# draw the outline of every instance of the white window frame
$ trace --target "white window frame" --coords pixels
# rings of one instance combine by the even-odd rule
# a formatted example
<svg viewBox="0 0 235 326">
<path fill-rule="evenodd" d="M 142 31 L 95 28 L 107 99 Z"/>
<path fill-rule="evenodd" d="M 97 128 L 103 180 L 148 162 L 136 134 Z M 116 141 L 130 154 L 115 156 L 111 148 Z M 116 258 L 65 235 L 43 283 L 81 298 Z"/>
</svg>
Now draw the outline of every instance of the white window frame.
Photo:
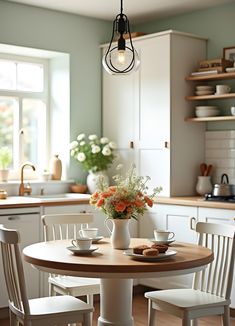
<svg viewBox="0 0 235 326">
<path fill-rule="evenodd" d="M 4 90 L 0 89 L 0 96 L 7 97 L 15 97 L 19 99 L 19 114 L 23 113 L 22 112 L 22 99 L 35 99 L 42 100 L 46 105 L 46 123 L 45 148 L 42 154 L 43 161 L 42 165 L 47 166 L 49 152 L 50 150 L 50 141 L 49 137 L 50 133 L 50 109 L 49 105 L 50 101 L 49 97 L 50 95 L 49 83 L 50 79 L 49 72 L 49 60 L 45 58 L 41 58 L 29 56 L 24 56 L 12 54 L 0 53 L 0 59 L 5 60 L 19 62 L 30 63 L 34 63 L 43 65 L 44 69 L 44 78 L 43 82 L 44 84 L 44 88 L 42 92 L 38 92 L 15 90 Z M 19 166 L 23 163 L 16 160 L 14 164 L 13 170 L 10 171 L 9 179 L 12 180 L 19 179 Z M 14 152 L 13 156 L 18 158 L 20 160 L 22 159 L 22 155 L 19 152 L 21 149 L 22 137 L 15 132 L 14 133 L 14 137 L 19 137 L 19 142 L 17 142 L 15 138 L 14 143 L 19 145 L 18 149 L 16 145 L 15 151 L 18 151 L 18 153 Z M 27 178 L 37 178 L 36 173 L 27 173 Z M 21 129 L 19 126 L 19 133 Z M 21 120 L 19 116 L 19 121 Z M 33 164 L 36 162 L 32 162 Z"/>
</svg>

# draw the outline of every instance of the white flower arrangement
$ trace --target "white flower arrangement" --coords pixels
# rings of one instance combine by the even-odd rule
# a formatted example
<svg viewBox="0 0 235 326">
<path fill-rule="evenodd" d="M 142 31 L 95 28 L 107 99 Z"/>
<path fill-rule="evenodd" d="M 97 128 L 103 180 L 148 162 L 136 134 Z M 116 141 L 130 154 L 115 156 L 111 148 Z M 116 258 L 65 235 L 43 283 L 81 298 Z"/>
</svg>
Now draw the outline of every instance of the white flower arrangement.
<svg viewBox="0 0 235 326">
<path fill-rule="evenodd" d="M 99 139 L 97 135 L 93 134 L 88 136 L 88 140 L 86 140 L 86 135 L 84 133 L 77 135 L 77 140 L 70 142 L 70 153 L 73 158 L 82 164 L 83 168 L 87 171 L 96 172 L 100 171 L 105 170 L 111 165 L 115 157 L 114 152 L 116 145 L 113 141 L 109 141 L 108 137 L 102 137 Z"/>
</svg>

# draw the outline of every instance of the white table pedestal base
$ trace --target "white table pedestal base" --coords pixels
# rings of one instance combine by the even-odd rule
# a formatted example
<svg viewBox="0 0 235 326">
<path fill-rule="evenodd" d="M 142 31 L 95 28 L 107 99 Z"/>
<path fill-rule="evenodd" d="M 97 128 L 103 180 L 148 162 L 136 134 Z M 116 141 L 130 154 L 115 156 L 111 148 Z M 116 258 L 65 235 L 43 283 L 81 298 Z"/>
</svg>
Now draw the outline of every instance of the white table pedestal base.
<svg viewBox="0 0 235 326">
<path fill-rule="evenodd" d="M 100 305 L 100 316 L 98 320 L 98 326 L 133 326 L 132 307 L 133 279 L 115 279 L 101 279 Z"/>
</svg>

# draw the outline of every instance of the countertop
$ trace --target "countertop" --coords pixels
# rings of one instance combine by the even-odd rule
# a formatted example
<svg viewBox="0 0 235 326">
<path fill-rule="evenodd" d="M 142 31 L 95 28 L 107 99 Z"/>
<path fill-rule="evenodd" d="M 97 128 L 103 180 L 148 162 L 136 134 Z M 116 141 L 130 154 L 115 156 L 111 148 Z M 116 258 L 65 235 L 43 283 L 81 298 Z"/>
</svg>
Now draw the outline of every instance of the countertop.
<svg viewBox="0 0 235 326">
<path fill-rule="evenodd" d="M 10 196 L 5 199 L 0 200 L 0 208 L 13 208 L 28 207 L 51 206 L 72 205 L 85 204 L 89 204 L 90 194 L 56 194 L 54 195 L 29 197 L 29 196 L 22 197 L 20 196 Z M 228 209 L 235 210 L 235 203 L 217 202 L 213 202 L 205 201 L 204 197 L 194 196 L 184 197 L 156 197 L 154 201 L 156 205 L 157 204 L 179 205 L 186 206 L 191 206 L 213 208 Z"/>
<path fill-rule="evenodd" d="M 235 210 L 235 203 L 222 202 L 206 201 L 205 202 L 204 197 L 194 196 L 185 197 L 187 196 L 183 197 L 159 197 L 155 198 L 155 203 L 158 204 L 168 204 L 173 205 L 192 206 L 200 207 L 213 208 L 228 209 Z"/>
<path fill-rule="evenodd" d="M 8 196 L 7 199 L 1 199 L 0 202 L 0 209 L 7 208 L 20 208 L 28 207 L 51 206 L 71 205 L 84 204 L 88 204 L 89 202 L 90 195 L 88 194 L 75 194 L 70 193 L 72 194 L 59 194 L 44 196 Z"/>
</svg>

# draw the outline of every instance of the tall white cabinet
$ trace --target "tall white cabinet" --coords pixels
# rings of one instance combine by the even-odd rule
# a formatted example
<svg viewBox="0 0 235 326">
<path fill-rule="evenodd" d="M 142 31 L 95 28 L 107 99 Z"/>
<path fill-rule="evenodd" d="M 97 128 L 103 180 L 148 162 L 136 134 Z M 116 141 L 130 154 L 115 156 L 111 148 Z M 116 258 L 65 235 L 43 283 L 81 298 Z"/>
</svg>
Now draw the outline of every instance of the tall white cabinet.
<svg viewBox="0 0 235 326">
<path fill-rule="evenodd" d="M 141 37 L 134 39 L 134 45 L 140 54 L 141 65 L 138 71 L 126 76 L 120 75 L 116 76 L 110 75 L 103 71 L 103 134 L 117 143 L 120 160 L 128 168 L 133 161 L 141 175 L 149 175 L 151 179 L 150 186 L 163 186 L 162 196 L 176 196 L 191 195 L 195 193 L 195 186 L 199 163 L 204 159 L 204 125 L 198 124 L 191 124 L 184 122 L 184 118 L 191 115 L 194 109 L 191 104 L 185 101 L 185 95 L 192 93 L 193 85 L 185 81 L 185 77 L 198 66 L 198 61 L 206 58 L 206 40 L 193 35 L 172 31 L 167 31 Z M 111 169 L 110 174 L 116 174 Z"/>
</svg>

